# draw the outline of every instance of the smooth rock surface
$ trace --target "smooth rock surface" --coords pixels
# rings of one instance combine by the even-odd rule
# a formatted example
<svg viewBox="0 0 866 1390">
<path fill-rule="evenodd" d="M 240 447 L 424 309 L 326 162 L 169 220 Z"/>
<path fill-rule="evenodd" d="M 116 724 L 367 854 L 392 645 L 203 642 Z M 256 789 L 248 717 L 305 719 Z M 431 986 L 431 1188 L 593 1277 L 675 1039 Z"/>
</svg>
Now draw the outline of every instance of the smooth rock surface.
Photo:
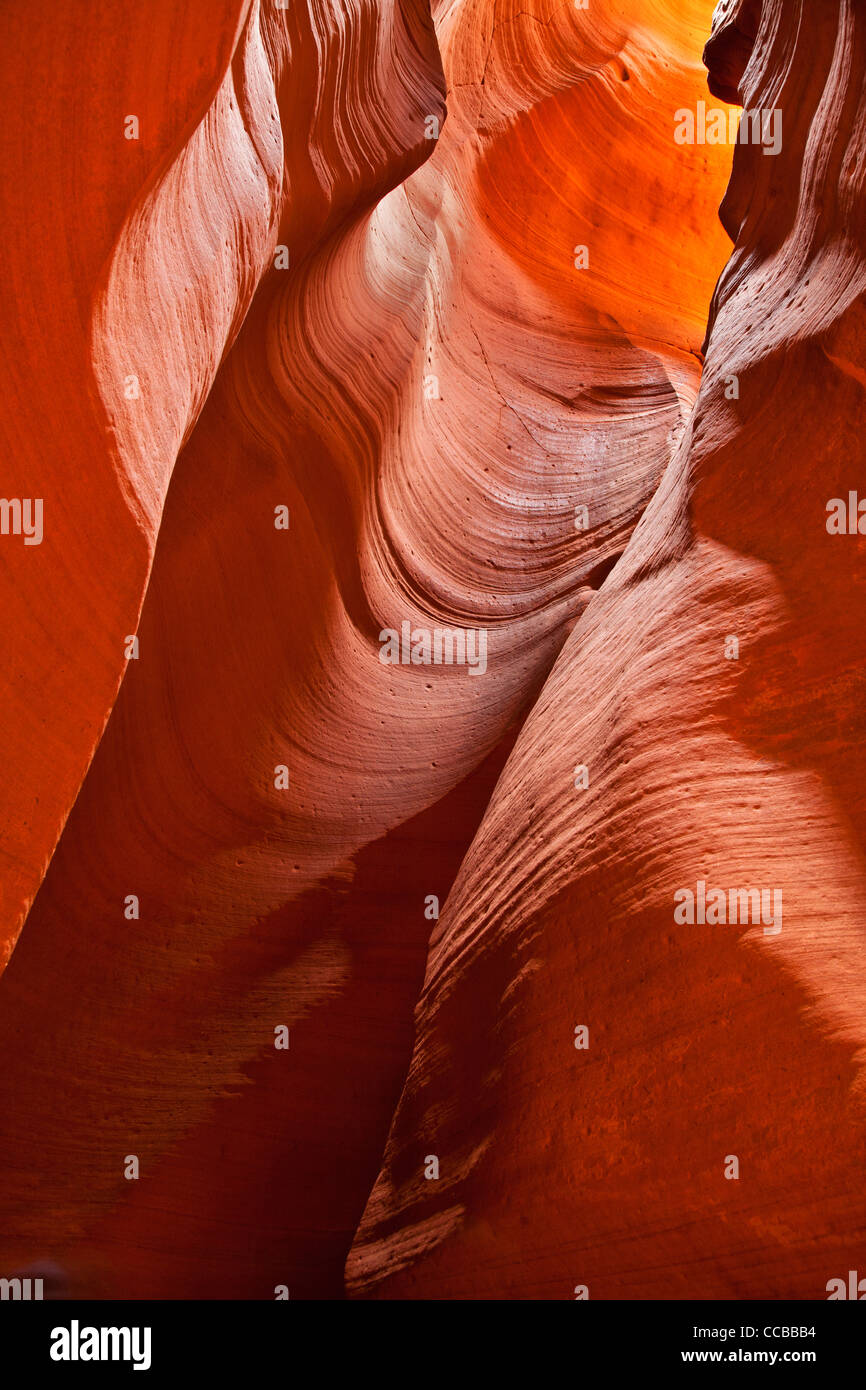
<svg viewBox="0 0 866 1390">
<path fill-rule="evenodd" d="M 866 16 L 843 3 L 817 7 L 768 1 L 721 7 L 707 55 L 714 87 L 753 108 L 783 111 L 784 148 L 773 158 L 753 144 L 738 145 L 721 217 L 737 243 L 713 299 L 701 391 L 688 429 L 620 561 L 573 631 L 517 741 L 435 931 L 416 1023 L 414 1054 L 377 1183 L 346 1266 L 350 1292 L 392 1298 L 575 1298 L 823 1299 L 829 1280 L 863 1265 L 866 1216 L 862 1187 L 866 1018 L 863 731 L 864 538 L 827 532 L 827 501 L 862 485 L 864 223 L 863 166 Z M 675 920 L 676 893 L 699 884 L 780 893 L 781 914 L 710 925 Z M 427 1156 L 439 1156 L 439 1181 L 424 1178 Z M 575 785 L 575 766 L 588 767 L 588 786 Z"/>
<path fill-rule="evenodd" d="M 717 217 L 732 150 L 674 143 L 674 112 L 708 98 L 699 57 L 713 14 L 705 0 L 597 0 L 587 12 L 547 0 L 400 1 L 322 0 L 283 11 L 257 3 L 118 17 L 98 6 L 100 56 L 76 148 L 93 185 L 29 171 L 32 227 L 55 199 L 77 236 L 71 192 L 96 214 L 72 309 L 46 279 L 43 312 L 65 344 L 63 391 L 27 442 L 58 471 L 47 520 L 80 488 L 65 534 L 13 555 L 13 602 L 38 601 L 5 696 L 22 748 L 7 785 L 9 945 L 73 808 L 0 989 L 1 1268 L 57 1260 L 75 1296 L 150 1297 L 333 1297 L 351 1295 L 424 1298 L 599 1297 L 816 1297 L 853 1252 L 860 1106 L 862 797 L 858 758 L 862 593 L 858 538 L 827 537 L 823 503 L 857 485 L 859 446 L 863 32 L 841 1 L 800 21 L 778 0 L 720 11 L 707 55 L 718 100 L 735 99 L 753 42 L 747 99 L 785 108 L 784 153 L 738 148 L 722 218 L 737 245 L 713 301 L 705 374 L 694 415 L 711 294 L 731 245 Z M 673 891 L 700 878 L 784 890 L 781 937 L 673 923 Z M 486 630 L 487 669 L 382 664 L 380 631 L 411 627 Z M 51 42 L 58 75 L 26 75 L 62 105 L 78 101 L 77 52 Z M 63 633 L 74 669 L 55 664 L 44 633 Z M 141 111 L 141 142 L 122 141 L 126 111 Z M 33 490 L 33 460 L 4 489 Z M 729 1153 L 741 1156 L 740 1182 L 722 1176 Z M 123 637 L 136 631 L 140 656 L 125 663 Z M 426 1155 L 439 1155 L 439 1182 L 423 1179 Z M 590 1027 L 590 1049 L 573 1048 L 575 1025 Z"/>
</svg>

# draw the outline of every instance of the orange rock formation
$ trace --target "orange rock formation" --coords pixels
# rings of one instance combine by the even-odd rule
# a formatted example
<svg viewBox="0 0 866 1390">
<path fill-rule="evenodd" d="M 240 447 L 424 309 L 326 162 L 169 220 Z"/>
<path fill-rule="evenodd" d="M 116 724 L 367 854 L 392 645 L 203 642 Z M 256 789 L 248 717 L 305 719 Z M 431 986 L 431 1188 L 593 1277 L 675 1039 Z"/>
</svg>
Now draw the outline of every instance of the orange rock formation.
<svg viewBox="0 0 866 1390">
<path fill-rule="evenodd" d="M 108 4 L 4 18 L 6 202 L 6 496 L 44 499 L 43 543 L 0 535 L 0 574 L 10 654 L 0 692 L 6 741 L 1 933 L 10 962 L 0 984 L 0 1273 L 52 1259 L 74 1297 L 302 1297 L 416 1298 L 701 1297 L 814 1297 L 856 1258 L 864 1211 L 859 1195 L 862 906 L 862 540 L 828 533 L 825 504 L 858 486 L 863 252 L 861 161 L 866 25 L 842 0 L 811 8 L 783 0 L 719 5 L 703 71 L 713 6 L 705 0 L 598 0 L 588 9 L 542 0 L 316 0 L 118 12 Z M 782 892 L 784 929 L 675 922 L 674 893 L 699 884 Z M 783 111 L 783 148 L 676 141 L 676 114 L 705 102 Z M 484 634 L 484 665 L 384 662 L 383 632 Z"/>
</svg>

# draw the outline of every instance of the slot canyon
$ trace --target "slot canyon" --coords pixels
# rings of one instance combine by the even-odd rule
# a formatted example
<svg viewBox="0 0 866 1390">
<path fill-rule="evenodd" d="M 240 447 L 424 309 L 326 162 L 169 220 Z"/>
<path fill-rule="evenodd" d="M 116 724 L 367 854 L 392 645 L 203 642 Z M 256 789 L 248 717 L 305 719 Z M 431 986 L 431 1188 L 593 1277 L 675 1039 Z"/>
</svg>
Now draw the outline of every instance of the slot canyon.
<svg viewBox="0 0 866 1390">
<path fill-rule="evenodd" d="M 866 441 L 866 9 L 856 0 L 191 0 L 182 6 L 34 0 L 2 8 L 2 354 L 0 946 L 0 1276 L 43 1277 L 50 1298 L 151 1300 L 824 1300 L 831 1279 L 866 1266 Z"/>
</svg>

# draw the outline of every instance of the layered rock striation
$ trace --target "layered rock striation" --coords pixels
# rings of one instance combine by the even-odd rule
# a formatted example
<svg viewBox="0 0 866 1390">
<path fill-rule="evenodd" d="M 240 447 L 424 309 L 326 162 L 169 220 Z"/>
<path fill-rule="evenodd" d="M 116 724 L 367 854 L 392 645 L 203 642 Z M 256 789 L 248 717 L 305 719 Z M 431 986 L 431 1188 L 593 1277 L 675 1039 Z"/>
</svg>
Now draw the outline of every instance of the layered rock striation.
<svg viewBox="0 0 866 1390">
<path fill-rule="evenodd" d="M 43 337 L 20 291 L 5 321 L 30 357 L 6 357 L 17 454 L 4 489 L 45 499 L 42 544 L 0 536 L 16 675 L 1 685 L 9 742 L 2 925 L 7 955 L 30 914 L 0 985 L 2 1269 L 54 1260 L 75 1297 L 339 1297 L 356 1296 L 475 1298 L 817 1296 L 857 1243 L 860 1018 L 859 538 L 827 533 L 825 502 L 857 486 L 863 25 L 843 0 L 819 12 L 780 0 L 719 6 L 707 51 L 711 93 L 698 59 L 713 13 L 705 1 L 595 4 L 317 0 L 285 10 L 256 1 L 137 16 L 96 7 L 86 96 L 77 94 L 76 13 L 8 23 L 9 94 L 50 90 L 50 111 L 26 138 L 27 170 L 5 192 L 24 284 L 37 226 L 58 217 L 68 264 L 41 280 Z M 676 139 L 678 114 L 712 101 L 783 112 L 779 154 L 751 146 L 731 148 Z M 674 920 L 675 894 L 699 883 L 782 894 L 782 932 Z M 56 133 L 74 107 L 73 159 Z"/>
</svg>

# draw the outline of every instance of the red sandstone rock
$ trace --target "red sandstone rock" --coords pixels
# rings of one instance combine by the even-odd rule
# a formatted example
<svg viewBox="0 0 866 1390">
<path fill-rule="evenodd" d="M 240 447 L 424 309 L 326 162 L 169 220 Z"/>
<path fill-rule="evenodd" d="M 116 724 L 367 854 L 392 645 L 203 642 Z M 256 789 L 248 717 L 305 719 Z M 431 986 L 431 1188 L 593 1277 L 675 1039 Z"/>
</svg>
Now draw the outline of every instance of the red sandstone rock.
<svg viewBox="0 0 866 1390">
<path fill-rule="evenodd" d="M 161 133 L 135 179 L 121 180 L 100 125 L 120 43 L 106 17 L 93 115 L 80 143 L 115 211 L 77 282 L 82 330 L 65 392 L 88 396 L 89 426 L 55 403 L 89 479 L 61 549 L 33 551 L 59 568 L 37 598 L 77 655 L 73 698 L 37 660 L 9 696 L 30 799 L 52 782 L 38 835 L 11 798 L 10 943 L 72 801 L 76 802 L 0 991 L 3 1267 L 59 1259 L 75 1294 L 132 1297 L 340 1295 L 343 1261 L 375 1181 L 348 1265 L 350 1292 L 399 1297 L 570 1297 L 581 1282 L 596 1296 L 800 1296 L 844 1252 L 859 1114 L 847 1091 L 858 1032 L 859 791 L 848 744 L 858 722 L 850 612 L 827 635 L 825 610 L 851 590 L 852 565 L 792 515 L 771 535 L 774 505 L 818 481 L 854 422 L 862 375 L 856 306 L 862 262 L 856 176 L 840 151 L 861 129 L 851 107 L 823 111 L 840 149 L 829 172 L 812 148 L 813 202 L 799 206 L 799 173 L 836 29 L 814 15 L 798 40 L 765 5 L 749 97 L 770 105 L 774 80 L 787 82 L 784 156 L 739 150 L 722 218 L 740 242 L 717 293 L 700 406 L 686 434 L 712 286 L 727 250 L 716 216 L 731 151 L 674 144 L 674 112 L 707 95 L 697 64 L 711 5 L 489 3 L 425 6 L 332 2 L 315 13 L 255 5 L 149 20 L 146 39 L 125 13 L 122 100 Z M 735 930 L 674 926 L 672 892 L 703 877 L 783 886 L 784 934 L 742 945 Z M 381 664 L 379 632 L 410 626 L 486 629 L 488 670 Z M 718 96 L 733 97 L 756 29 L 753 6 L 719 18 L 708 52 Z M 429 930 L 427 895 L 449 900 L 434 933 L 411 1064 L 378 1181 L 375 1176 L 408 1063 Z M 809 1124 L 840 1136 L 803 1208 Z M 820 452 L 808 430 L 816 362 L 834 423 Z M 141 641 L 82 790 L 75 795 L 123 670 L 123 635 Z M 847 894 L 827 945 L 824 871 L 835 859 Z M 857 27 L 840 42 L 853 92 L 863 68 Z M 36 209 L 65 198 L 66 163 L 39 192 Z M 721 1176 L 727 1152 L 744 1163 L 739 1185 Z M 723 397 L 730 369 L 742 377 L 738 402 Z M 141 1179 L 123 1181 L 125 1155 L 139 1156 Z M 737 665 L 722 654 L 729 632 L 742 640 Z M 575 764 L 589 764 L 590 788 L 574 790 Z M 440 1181 L 423 1179 L 427 1154 L 439 1155 Z M 290 1027 L 290 1050 L 274 1051 L 276 1025 Z M 572 1047 L 579 1023 L 591 1029 L 587 1053 Z M 30 597 L 24 552 L 15 591 Z M 810 255 L 824 267 L 807 297 Z"/>
<path fill-rule="evenodd" d="M 6 963 L 111 709 L 124 667 L 124 636 L 134 631 L 150 562 L 148 538 L 130 504 L 130 479 L 109 435 L 95 385 L 89 309 L 104 267 L 133 207 L 165 164 L 173 159 L 210 103 L 233 50 L 243 8 L 239 0 L 218 0 L 217 4 L 189 6 L 170 26 L 104 3 L 80 7 L 7 7 L 2 19 L 2 219 L 5 230 L 2 322 L 3 498 L 42 499 L 45 540 L 27 548 L 20 537 L 0 536 L 0 594 L 4 640 L 4 677 L 0 684 L 0 722 L 5 743 L 1 815 L 3 852 L 0 933 L 0 965 Z M 126 114 L 138 115 L 139 140 L 124 139 Z"/>
<path fill-rule="evenodd" d="M 864 581 L 862 538 L 827 534 L 827 505 L 862 479 L 864 224 L 862 87 L 866 57 L 866 18 L 843 5 L 804 8 L 767 0 L 753 25 L 755 6 L 727 6 L 706 56 L 722 55 L 713 88 L 785 116 L 782 153 L 738 145 L 722 215 L 737 244 L 714 297 L 701 390 L 690 426 L 622 558 L 575 628 L 520 735 L 434 933 L 409 1074 L 379 1177 L 346 1267 L 351 1292 L 395 1298 L 569 1298 L 584 1287 L 592 1298 L 826 1298 L 827 1280 L 863 1263 L 864 1205 L 858 1163 L 864 1140 L 864 798 L 861 760 Z M 673 915 L 678 892 L 745 886 L 781 894 L 783 921 L 688 925 Z M 754 57 L 738 62 L 742 32 L 754 34 Z M 425 1157 L 439 1155 L 439 1181 L 425 1180 Z M 588 1028 L 589 1047 L 575 1046 L 575 1028 Z"/>
</svg>

